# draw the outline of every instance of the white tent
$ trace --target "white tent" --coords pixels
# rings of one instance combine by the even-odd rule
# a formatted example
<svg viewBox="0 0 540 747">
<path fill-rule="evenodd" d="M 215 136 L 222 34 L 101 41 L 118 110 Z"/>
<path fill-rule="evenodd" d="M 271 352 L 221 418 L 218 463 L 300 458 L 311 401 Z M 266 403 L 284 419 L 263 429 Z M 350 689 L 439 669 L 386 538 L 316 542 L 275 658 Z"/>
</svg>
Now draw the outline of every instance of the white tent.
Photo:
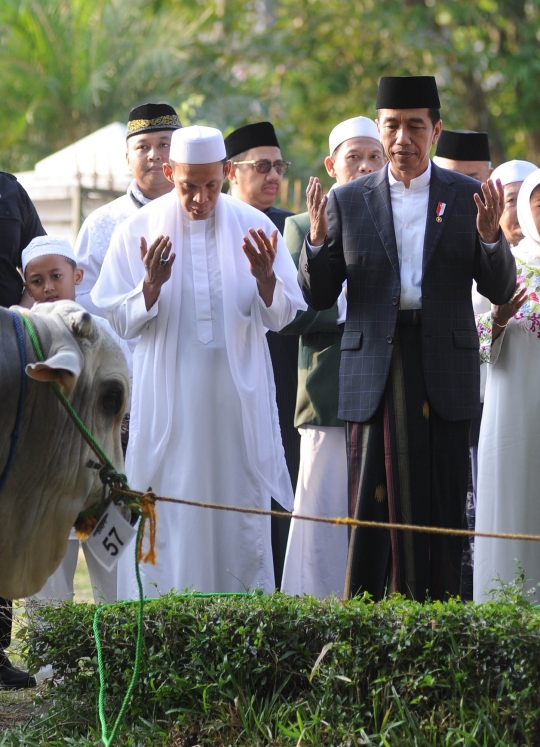
<svg viewBox="0 0 540 747">
<path fill-rule="evenodd" d="M 126 163 L 126 125 L 116 122 L 102 128 L 36 163 L 34 171 L 17 173 L 16 176 L 31 198 L 47 233 L 63 236 L 73 243 L 83 220 L 90 212 L 125 192 L 132 178 Z"/>
</svg>

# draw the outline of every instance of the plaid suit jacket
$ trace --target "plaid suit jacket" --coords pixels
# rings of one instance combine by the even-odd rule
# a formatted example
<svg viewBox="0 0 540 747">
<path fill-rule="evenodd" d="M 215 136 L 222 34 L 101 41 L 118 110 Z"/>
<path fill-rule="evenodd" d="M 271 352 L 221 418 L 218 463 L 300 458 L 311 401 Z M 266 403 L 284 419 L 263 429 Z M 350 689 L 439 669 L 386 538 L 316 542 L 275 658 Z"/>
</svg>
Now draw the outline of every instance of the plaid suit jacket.
<svg viewBox="0 0 540 747">
<path fill-rule="evenodd" d="M 349 421 L 364 422 L 373 416 L 381 400 L 389 373 L 401 289 L 399 262 L 394 229 L 387 167 L 331 191 L 327 208 L 329 227 L 325 243 L 313 258 L 304 242 L 299 264 L 299 281 L 308 304 L 316 310 L 328 309 L 338 298 L 344 279 L 348 281 L 348 313 L 341 346 L 339 417 Z M 479 292 L 497 304 L 507 303 L 514 291 L 516 280 L 515 262 L 504 235 L 491 251 L 480 242 L 476 227 L 477 210 L 473 193 L 481 193 L 479 182 L 458 173 L 443 169 L 432 163 L 428 210 L 423 255 L 422 298 L 422 364 L 430 403 L 443 419 L 454 421 L 479 416 L 479 346 L 471 298 L 472 278 L 476 279 Z M 447 203 L 442 222 L 435 221 L 438 201 Z"/>
</svg>

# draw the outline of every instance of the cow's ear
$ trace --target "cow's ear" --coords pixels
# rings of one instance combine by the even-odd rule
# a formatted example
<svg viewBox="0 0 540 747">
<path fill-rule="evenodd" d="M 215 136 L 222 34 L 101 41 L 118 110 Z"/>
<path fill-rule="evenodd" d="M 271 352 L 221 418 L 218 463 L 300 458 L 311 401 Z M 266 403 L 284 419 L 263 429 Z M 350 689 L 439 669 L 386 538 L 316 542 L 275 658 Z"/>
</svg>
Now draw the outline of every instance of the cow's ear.
<svg viewBox="0 0 540 747">
<path fill-rule="evenodd" d="M 46 382 L 54 381 L 58 383 L 65 395 L 69 396 L 72 392 L 83 367 L 83 356 L 74 340 L 71 345 L 65 345 L 44 361 L 26 365 L 26 372 L 29 377 L 37 381 Z"/>
<path fill-rule="evenodd" d="M 96 330 L 97 326 L 90 313 L 85 310 L 81 309 L 79 310 L 70 312 L 67 318 L 67 323 L 70 330 L 75 337 L 81 339 L 86 339 L 93 343 L 97 338 L 98 334 Z"/>
</svg>

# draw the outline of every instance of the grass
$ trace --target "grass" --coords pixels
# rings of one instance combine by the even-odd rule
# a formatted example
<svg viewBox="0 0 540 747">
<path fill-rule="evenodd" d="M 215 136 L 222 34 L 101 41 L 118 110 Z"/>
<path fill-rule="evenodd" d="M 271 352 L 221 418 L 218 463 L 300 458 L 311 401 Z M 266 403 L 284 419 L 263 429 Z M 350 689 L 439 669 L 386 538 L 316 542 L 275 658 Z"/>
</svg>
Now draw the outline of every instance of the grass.
<svg viewBox="0 0 540 747">
<path fill-rule="evenodd" d="M 145 609 L 145 651 L 142 672 L 114 747 L 194 747 L 198 745 L 233 747 L 455 747 L 538 747 L 540 743 L 540 614 L 516 598 L 482 605 L 465 605 L 457 601 L 421 605 L 395 597 L 376 604 L 362 598 L 343 603 L 335 599 L 293 598 L 277 594 L 226 599 L 168 595 L 148 603 Z M 30 632 L 26 641 L 28 660 L 35 666 L 47 658 L 65 675 L 64 682 L 47 696 L 53 701 L 47 715 L 22 728 L 15 724 L 0 741 L 0 747 L 25 747 L 67 745 L 86 747 L 99 744 L 95 648 L 91 633 L 93 605 L 77 604 L 47 611 L 43 628 Z M 133 665 L 136 606 L 116 606 L 104 611 L 100 623 L 107 674 L 106 714 L 111 725 L 126 689 Z"/>
<path fill-rule="evenodd" d="M 395 596 L 374 605 L 367 597 L 341 602 L 336 599 L 295 598 L 284 595 L 200 598 L 193 595 L 168 595 L 145 604 L 144 653 L 141 673 L 113 747 L 358 747 L 540 747 L 540 614 L 523 597 L 523 583 L 504 587 L 496 601 L 481 605 L 451 602 L 419 604 Z M 0 693 L 0 747 L 94 747 L 102 742 L 97 711 L 97 669 L 92 627 L 94 606 L 86 602 L 46 608 L 38 626 L 25 630 L 23 616 L 16 617 L 21 636 L 15 649 L 34 669 L 49 661 L 63 678 L 60 684 L 17 693 Z M 110 730 L 132 673 L 137 605 L 114 605 L 103 611 L 100 622 L 107 682 L 104 705 Z M 91 600 L 91 588 L 82 562 L 77 573 L 77 599 Z"/>
<path fill-rule="evenodd" d="M 84 602 L 93 603 L 93 597 L 89 574 L 82 549 L 80 547 L 75 577 L 75 587 L 74 602 Z"/>
<path fill-rule="evenodd" d="M 49 701 L 49 695 L 45 686 L 39 686 L 36 690 L 32 689 L 14 691 L 8 690 L 0 690 L 0 732 L 25 723 L 32 716 L 42 713 Z M 23 600 L 14 603 L 14 611 L 12 643 L 7 653 L 14 665 L 25 668 L 25 664 L 21 656 L 21 641 L 18 636 L 26 625 L 25 605 Z M 74 582 L 75 591 L 74 602 L 79 603 L 93 603 L 92 589 L 89 575 L 82 549 L 80 548 Z"/>
</svg>

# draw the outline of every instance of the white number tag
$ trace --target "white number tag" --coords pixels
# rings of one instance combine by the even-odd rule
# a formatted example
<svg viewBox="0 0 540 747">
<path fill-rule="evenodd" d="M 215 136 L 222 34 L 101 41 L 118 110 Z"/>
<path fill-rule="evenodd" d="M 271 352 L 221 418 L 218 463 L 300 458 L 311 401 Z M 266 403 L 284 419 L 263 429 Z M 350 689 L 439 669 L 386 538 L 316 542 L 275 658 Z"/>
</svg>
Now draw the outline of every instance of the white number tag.
<svg viewBox="0 0 540 747">
<path fill-rule="evenodd" d="M 133 526 L 124 518 L 115 504 L 110 504 L 100 519 L 94 530 L 86 542 L 86 544 L 98 562 L 107 570 L 112 570 L 137 533 L 137 525 Z"/>
</svg>

